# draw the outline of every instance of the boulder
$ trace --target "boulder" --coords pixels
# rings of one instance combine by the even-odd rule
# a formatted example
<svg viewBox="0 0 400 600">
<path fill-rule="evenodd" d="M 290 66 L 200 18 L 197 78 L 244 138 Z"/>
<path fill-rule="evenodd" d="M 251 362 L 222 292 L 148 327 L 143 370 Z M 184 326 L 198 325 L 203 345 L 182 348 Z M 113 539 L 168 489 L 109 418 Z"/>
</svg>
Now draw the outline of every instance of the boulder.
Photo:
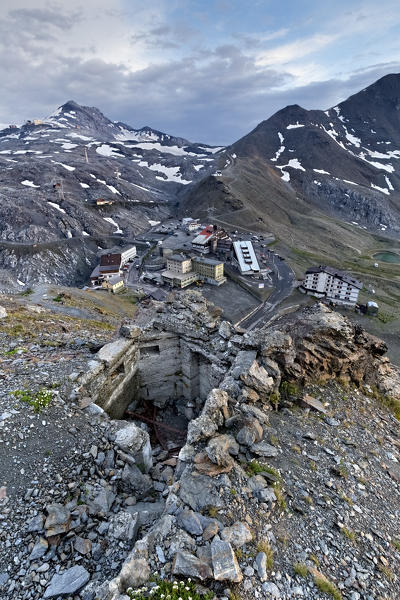
<svg viewBox="0 0 400 600">
<path fill-rule="evenodd" d="M 222 321 L 219 327 L 219 328 L 218 332 L 220 336 L 226 340 L 230 339 L 232 335 L 232 327 L 229 322 L 225 321 Z"/>
<path fill-rule="evenodd" d="M 187 474 L 184 473 L 181 478 L 180 484 L 179 495 L 182 501 L 190 506 L 195 511 L 201 511 L 209 506 L 213 506 L 219 508 L 223 508 L 223 502 L 220 496 L 217 482 L 210 477 L 203 475 L 197 475 L 193 473 Z"/>
<path fill-rule="evenodd" d="M 241 378 L 241 375 L 248 371 L 255 360 L 258 352 L 251 350 L 244 350 L 238 352 L 232 367 L 230 371 L 230 375 L 235 379 Z"/>
<path fill-rule="evenodd" d="M 253 453 L 266 458 L 272 458 L 278 456 L 278 449 L 265 441 L 262 441 L 252 445 L 250 449 Z"/>
<path fill-rule="evenodd" d="M 38 542 L 34 545 L 30 554 L 28 560 L 32 561 L 36 560 L 41 557 L 47 552 L 48 548 L 48 543 L 46 539 L 42 538 L 40 538 Z"/>
<path fill-rule="evenodd" d="M 63 572 L 55 574 L 51 580 L 49 585 L 44 594 L 43 599 L 58 597 L 69 596 L 76 593 L 78 591 L 89 581 L 90 576 L 84 567 L 77 565 Z"/>
<path fill-rule="evenodd" d="M 186 551 L 181 551 L 176 553 L 172 566 L 172 573 L 175 575 L 181 575 L 187 577 L 192 577 L 203 581 L 212 578 L 213 572 L 210 563 L 195 556 Z"/>
<path fill-rule="evenodd" d="M 221 532 L 221 536 L 222 540 L 230 543 L 235 547 L 240 547 L 247 543 L 251 541 L 253 537 L 250 529 L 247 523 L 243 522 L 236 522 L 230 527 L 225 527 Z"/>
<path fill-rule="evenodd" d="M 248 370 L 240 375 L 240 378 L 246 386 L 265 396 L 271 392 L 274 386 L 274 380 L 268 374 L 264 367 L 259 365 L 255 359 L 252 364 Z"/>
<path fill-rule="evenodd" d="M 133 423 L 129 423 L 118 430 L 115 437 L 114 443 L 125 452 L 130 454 L 134 459 L 139 468 L 143 469 L 147 473 L 153 465 L 152 450 L 148 433 L 142 429 L 138 427 Z"/>
<path fill-rule="evenodd" d="M 0 307 L 0 319 L 6 318 L 8 315 L 8 314 L 5 308 L 1 306 Z"/>
<path fill-rule="evenodd" d="M 94 515 L 102 516 L 106 516 L 110 509 L 115 499 L 115 494 L 111 490 L 107 490 L 103 488 L 95 497 L 94 499 L 88 502 L 88 506 L 89 514 Z"/>
<path fill-rule="evenodd" d="M 149 564 L 145 558 L 135 558 L 128 559 L 124 564 L 118 577 L 119 588 L 126 590 L 129 587 L 135 588 L 140 586 L 147 582 L 151 573 Z"/>
<path fill-rule="evenodd" d="M 213 576 L 216 581 L 231 581 L 237 583 L 241 582 L 243 578 L 242 574 L 232 547 L 229 542 L 218 540 L 214 538 L 211 544 L 211 556 L 213 572 Z"/>
<path fill-rule="evenodd" d="M 219 389 L 212 389 L 208 395 L 201 414 L 198 418 L 191 421 L 188 426 L 187 443 L 192 444 L 202 439 L 206 439 L 212 437 L 217 431 L 219 427 L 223 425 L 225 419 L 229 417 L 228 408 L 229 395 L 224 391 Z"/>
<path fill-rule="evenodd" d="M 153 487 L 152 479 L 147 475 L 141 472 L 136 465 L 125 464 L 124 468 L 121 475 L 121 485 L 124 491 L 130 494 L 134 494 L 139 500 L 147 496 Z"/>
<path fill-rule="evenodd" d="M 71 518 L 70 511 L 64 506 L 60 504 L 56 503 L 47 506 L 46 508 L 48 515 L 45 523 L 46 537 L 49 537 L 68 532 L 70 528 Z"/>
<path fill-rule="evenodd" d="M 108 536 L 112 538 L 126 542 L 130 542 L 136 538 L 139 525 L 138 513 L 133 514 L 123 511 L 121 511 L 114 515 L 113 515 L 109 522 Z"/>
<path fill-rule="evenodd" d="M 200 515 L 191 510 L 187 509 L 180 513 L 177 519 L 178 525 L 183 528 L 192 535 L 198 536 L 202 535 L 203 531 L 203 527 L 201 523 Z"/>
<path fill-rule="evenodd" d="M 255 419 L 248 419 L 246 423 L 239 431 L 236 436 L 236 439 L 239 444 L 247 446 L 251 446 L 255 443 L 261 441 L 263 434 L 263 429 L 259 422 Z"/>
<path fill-rule="evenodd" d="M 265 553 L 263 552 L 259 552 L 256 557 L 256 561 L 257 571 L 259 577 L 262 582 L 266 581 L 267 577 L 268 577 L 267 570 L 267 557 Z"/>
<path fill-rule="evenodd" d="M 232 460 L 231 455 L 237 455 L 239 451 L 239 445 L 231 435 L 223 434 L 213 437 L 207 444 L 205 451 L 210 460 L 214 463 L 220 466 L 228 466 L 232 465 Z"/>
</svg>

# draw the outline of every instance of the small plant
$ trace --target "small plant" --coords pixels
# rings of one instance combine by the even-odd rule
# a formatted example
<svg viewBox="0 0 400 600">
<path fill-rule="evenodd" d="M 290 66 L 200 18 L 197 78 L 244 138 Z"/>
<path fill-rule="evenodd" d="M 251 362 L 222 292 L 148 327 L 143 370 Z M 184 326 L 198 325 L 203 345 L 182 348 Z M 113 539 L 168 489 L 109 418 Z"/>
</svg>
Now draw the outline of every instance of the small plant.
<svg viewBox="0 0 400 600">
<path fill-rule="evenodd" d="M 276 482 L 273 487 L 275 496 L 277 500 L 278 505 L 282 511 L 286 510 L 287 506 L 287 503 L 283 492 L 281 486 L 280 482 Z"/>
<path fill-rule="evenodd" d="M 274 435 L 270 435 L 269 437 L 269 441 L 271 445 L 275 447 L 279 446 L 279 441 L 278 437 Z"/>
<path fill-rule="evenodd" d="M 318 558 L 315 554 L 311 553 L 309 556 L 309 559 L 318 567 L 320 566 L 320 562 Z"/>
<path fill-rule="evenodd" d="M 275 391 L 271 393 L 269 399 L 275 411 L 278 411 L 279 403 L 280 399 L 280 395 L 279 391 Z"/>
<path fill-rule="evenodd" d="M 262 473 L 268 473 L 272 475 L 279 481 L 281 478 L 280 474 L 278 470 L 266 464 L 262 464 L 255 460 L 250 461 L 252 462 L 247 463 L 246 468 L 247 474 L 251 476 L 256 475 Z"/>
<path fill-rule="evenodd" d="M 33 291 L 29 286 L 25 291 L 21 292 L 21 296 L 29 296 L 34 293 L 33 292 Z"/>
<path fill-rule="evenodd" d="M 292 444 L 291 447 L 292 450 L 296 453 L 300 455 L 302 452 L 301 448 L 299 448 L 301 447 L 295 444 Z"/>
<path fill-rule="evenodd" d="M 314 460 L 310 460 L 310 466 L 309 464 L 311 471 L 317 471 L 317 464 Z"/>
<path fill-rule="evenodd" d="M 300 395 L 300 390 L 299 386 L 298 386 L 292 382 L 286 381 L 282 381 L 279 389 L 280 397 L 286 400 L 292 400 L 296 398 Z"/>
<path fill-rule="evenodd" d="M 271 570 L 273 568 L 274 562 L 274 552 L 268 540 L 263 540 L 257 543 L 257 551 L 265 553 L 266 557 L 266 566 L 267 570 Z"/>
<path fill-rule="evenodd" d="M 324 575 L 317 571 L 313 569 L 312 571 L 314 576 L 314 583 L 319 590 L 324 593 L 331 595 L 334 600 L 342 600 L 342 596 L 340 592 L 333 582 L 329 581 Z"/>
<path fill-rule="evenodd" d="M 394 573 L 388 566 L 380 564 L 378 566 L 379 569 L 383 574 L 389 581 L 393 581 L 394 579 Z"/>
<path fill-rule="evenodd" d="M 208 506 L 207 509 L 208 516 L 211 518 L 214 518 L 218 517 L 219 511 L 220 510 L 218 507 L 214 506 Z"/>
<path fill-rule="evenodd" d="M 311 496 L 310 495 L 306 495 L 304 498 L 305 502 L 306 502 L 310 505 L 314 504 L 313 503 L 313 500 Z"/>
<path fill-rule="evenodd" d="M 28 389 L 22 390 L 16 390 L 11 394 L 20 401 L 26 403 L 33 408 L 34 412 L 38 414 L 51 403 L 52 399 L 52 392 L 44 388 L 40 388 L 36 393 Z"/>
<path fill-rule="evenodd" d="M 52 301 L 59 303 L 63 302 L 64 294 L 60 293 L 52 299 L 54 300 Z"/>
<path fill-rule="evenodd" d="M 308 572 L 308 567 L 303 563 L 294 563 L 293 568 L 294 571 L 296 575 L 303 577 L 307 577 L 309 570 Z"/>
<path fill-rule="evenodd" d="M 392 545 L 394 546 L 396 550 L 400 552 L 400 540 L 396 539 L 393 539 L 392 541 Z"/>
<path fill-rule="evenodd" d="M 237 559 L 240 560 L 243 558 L 243 552 L 242 548 L 236 548 L 234 552 Z"/>
<path fill-rule="evenodd" d="M 233 497 L 237 496 L 237 490 L 233 488 L 230 489 L 230 493 Z"/>
<path fill-rule="evenodd" d="M 156 600 L 166 599 L 171 600 L 211 600 L 214 596 L 213 592 L 198 592 L 194 583 L 189 579 L 186 581 L 175 581 L 171 582 L 166 580 L 156 579 L 156 580 L 141 588 L 134 590 L 130 587 L 125 591 L 131 600 L 146 600 L 149 598 Z"/>
</svg>

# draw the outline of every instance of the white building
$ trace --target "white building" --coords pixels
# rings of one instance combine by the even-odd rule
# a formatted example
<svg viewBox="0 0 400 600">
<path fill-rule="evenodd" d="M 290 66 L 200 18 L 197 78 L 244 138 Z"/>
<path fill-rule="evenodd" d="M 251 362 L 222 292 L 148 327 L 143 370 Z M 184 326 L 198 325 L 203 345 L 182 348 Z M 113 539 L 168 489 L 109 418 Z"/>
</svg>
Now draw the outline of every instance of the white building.
<svg viewBox="0 0 400 600">
<path fill-rule="evenodd" d="M 128 246 L 123 248 L 121 252 L 121 264 L 123 265 L 127 263 L 130 260 L 136 257 L 137 255 L 136 246 L 132 245 L 133 246 Z"/>
<path fill-rule="evenodd" d="M 234 250 L 240 270 L 243 275 L 249 275 L 261 272 L 260 271 L 260 268 L 254 249 L 253 245 L 251 241 L 235 241 L 233 244 Z"/>
<path fill-rule="evenodd" d="M 309 268 L 306 272 L 306 276 L 299 289 L 308 294 L 321 298 L 325 297 L 329 300 L 336 304 L 345 305 L 354 305 L 357 303 L 359 291 L 364 286 L 361 282 L 343 272 L 328 266 L 321 266 Z"/>
<path fill-rule="evenodd" d="M 182 254 L 172 254 L 167 257 L 167 270 L 180 273 L 186 273 L 192 271 L 192 263 L 191 258 L 186 256 Z"/>
</svg>

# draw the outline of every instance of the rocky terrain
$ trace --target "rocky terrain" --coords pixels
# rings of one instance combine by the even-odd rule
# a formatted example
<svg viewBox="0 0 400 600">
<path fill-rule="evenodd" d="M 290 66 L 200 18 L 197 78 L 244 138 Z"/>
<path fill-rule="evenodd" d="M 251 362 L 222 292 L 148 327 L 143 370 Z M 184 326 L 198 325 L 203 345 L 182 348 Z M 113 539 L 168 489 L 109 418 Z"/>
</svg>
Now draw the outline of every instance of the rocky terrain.
<svg viewBox="0 0 400 600">
<path fill-rule="evenodd" d="M 155 573 L 172 581 L 190 578 L 221 599 L 295 599 L 395 600 L 400 594 L 398 575 L 400 558 L 399 513 L 399 372 L 385 359 L 385 344 L 320 304 L 276 321 L 272 327 L 240 335 L 196 291 L 177 295 L 164 305 L 155 302 L 123 325 L 118 333 L 82 322 L 77 331 L 64 315 L 47 315 L 47 328 L 36 328 L 34 337 L 15 323 L 15 299 L 4 299 L 0 322 L 1 348 L 0 451 L 2 465 L 0 487 L 0 597 L 11 600 L 49 598 L 126 600 Z M 165 425 L 181 430 L 187 422 L 187 435 L 180 442 L 171 429 L 166 439 L 159 436 Z M 149 398 L 156 417 L 146 423 Z M 128 407 L 137 420 L 121 419 Z M 24 309 L 44 319 L 34 308 Z M 100 406 L 120 419 L 111 419 Z"/>
</svg>

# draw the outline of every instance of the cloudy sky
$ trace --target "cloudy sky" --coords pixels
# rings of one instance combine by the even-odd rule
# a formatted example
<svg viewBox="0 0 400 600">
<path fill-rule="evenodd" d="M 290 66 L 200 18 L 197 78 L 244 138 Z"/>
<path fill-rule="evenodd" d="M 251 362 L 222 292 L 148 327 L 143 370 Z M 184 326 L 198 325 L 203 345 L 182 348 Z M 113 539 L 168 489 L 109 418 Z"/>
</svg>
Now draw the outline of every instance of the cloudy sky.
<svg viewBox="0 0 400 600">
<path fill-rule="evenodd" d="M 50 0 L 2 0 L 0 8 L 0 123 L 11 123 L 45 116 L 70 98 L 82 104 L 98 107 L 111 119 L 124 121 L 136 127 L 147 125 L 175 135 L 218 145 L 232 142 L 285 105 L 296 103 L 308 108 L 328 108 L 386 74 L 400 71 L 400 19 L 399 0 L 333 0 L 327 3 L 316 0 L 134 0 L 72 0 L 61 2 Z"/>
</svg>

